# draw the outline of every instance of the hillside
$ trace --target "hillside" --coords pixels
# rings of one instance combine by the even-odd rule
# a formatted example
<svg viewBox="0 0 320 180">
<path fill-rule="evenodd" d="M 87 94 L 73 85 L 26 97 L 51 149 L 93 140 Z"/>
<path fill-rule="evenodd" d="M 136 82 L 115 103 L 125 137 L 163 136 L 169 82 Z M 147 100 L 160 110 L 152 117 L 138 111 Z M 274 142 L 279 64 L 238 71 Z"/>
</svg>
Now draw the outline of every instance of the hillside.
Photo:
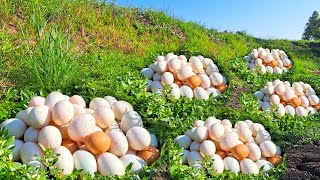
<svg viewBox="0 0 320 180">
<path fill-rule="evenodd" d="M 255 38 L 243 32 L 219 32 L 214 29 L 208 29 L 193 22 L 186 22 L 170 17 L 163 12 L 148 10 L 142 11 L 136 8 L 120 7 L 116 5 L 103 3 L 87 0 L 80 1 L 54 0 L 48 1 L 26 0 L 3 0 L 0 9 L 0 122 L 12 117 L 27 105 L 28 100 L 35 95 L 46 95 L 52 91 L 59 90 L 67 95 L 78 94 L 84 97 L 87 102 L 94 97 L 101 97 L 108 95 L 130 102 L 141 115 L 147 127 L 151 128 L 159 138 L 162 149 L 162 155 L 159 161 L 152 166 L 145 178 L 203 178 L 209 174 L 205 171 L 196 173 L 190 168 L 183 168 L 179 163 L 177 151 L 172 140 L 191 126 L 193 121 L 197 119 L 204 119 L 213 115 L 222 119 L 228 118 L 233 122 L 239 120 L 252 119 L 263 124 L 269 131 L 274 140 L 283 147 L 284 152 L 289 151 L 294 145 L 298 144 L 304 149 L 314 148 L 316 152 L 310 154 L 312 166 L 300 165 L 307 168 L 298 168 L 296 163 L 290 159 L 291 155 L 287 154 L 288 159 L 269 175 L 260 175 L 265 179 L 282 177 L 287 166 L 291 170 L 287 174 L 286 178 L 297 176 L 305 178 L 319 178 L 319 148 L 320 136 L 319 113 L 315 116 L 305 118 L 275 117 L 254 110 L 257 104 L 252 94 L 263 87 L 267 81 L 278 79 L 291 81 L 303 81 L 311 84 L 319 95 L 320 91 L 320 42 L 314 41 L 265 40 Z M 229 84 L 229 89 L 224 95 L 217 99 L 211 99 L 207 101 L 194 101 L 182 99 L 175 101 L 171 99 L 144 92 L 145 80 L 140 76 L 139 71 L 150 64 L 157 55 L 163 55 L 169 52 L 190 56 L 195 55 L 201 55 L 212 58 L 216 62 L 223 74 L 227 76 Z M 258 47 L 277 48 L 284 50 L 293 61 L 294 67 L 292 71 L 279 77 L 272 75 L 261 76 L 246 70 L 246 65 L 242 58 L 253 49 Z M 0 177 L 21 176 L 26 171 L 6 165 L 7 158 L 0 151 L 0 168 L 4 164 L 5 170 L 13 169 L 11 173 L 1 170 Z M 6 148 L 6 142 L 2 136 L 0 142 L 0 149 Z M 232 176 L 224 175 L 219 178 L 232 178 Z M 46 178 L 52 178 L 51 174 L 44 174 Z M 309 148 L 304 148 L 307 143 Z"/>
</svg>

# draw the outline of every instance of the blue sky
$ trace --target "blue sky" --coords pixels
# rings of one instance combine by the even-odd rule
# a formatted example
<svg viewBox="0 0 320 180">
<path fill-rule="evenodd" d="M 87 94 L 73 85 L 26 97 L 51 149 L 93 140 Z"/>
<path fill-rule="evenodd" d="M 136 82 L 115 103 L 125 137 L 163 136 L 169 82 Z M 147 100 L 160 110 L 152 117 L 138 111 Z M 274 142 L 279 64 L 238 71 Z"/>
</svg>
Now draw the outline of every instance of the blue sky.
<svg viewBox="0 0 320 180">
<path fill-rule="evenodd" d="M 214 28 L 220 31 L 228 30 L 229 31 L 240 31 L 244 30 L 248 33 L 256 37 L 264 38 L 295 39 L 300 39 L 308 19 L 315 10 L 320 10 L 320 0 L 270 0 L 266 1 L 258 0 L 114 0 L 115 3 L 124 6 L 129 6 L 140 7 L 141 9 L 152 8 L 164 11 L 171 16 L 184 20 L 197 22 L 209 28 Z M 107 0 L 109 3 L 111 0 Z"/>
</svg>

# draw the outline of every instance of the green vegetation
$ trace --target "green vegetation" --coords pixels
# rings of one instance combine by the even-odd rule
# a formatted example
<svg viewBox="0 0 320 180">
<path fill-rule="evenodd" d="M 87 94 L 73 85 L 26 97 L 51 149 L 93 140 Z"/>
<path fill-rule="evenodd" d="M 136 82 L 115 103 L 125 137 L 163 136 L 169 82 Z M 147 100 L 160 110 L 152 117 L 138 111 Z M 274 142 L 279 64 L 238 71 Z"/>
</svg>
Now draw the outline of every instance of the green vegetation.
<svg viewBox="0 0 320 180">
<path fill-rule="evenodd" d="M 174 138 L 190 128 L 195 120 L 215 116 L 222 119 L 227 118 L 234 122 L 249 119 L 263 124 L 271 134 L 274 141 L 282 147 L 292 146 L 294 144 L 309 144 L 320 140 L 319 114 L 306 118 L 274 117 L 269 114 L 256 110 L 258 102 L 253 98 L 253 93 L 263 87 L 267 81 L 279 78 L 292 82 L 305 81 L 315 88 L 316 92 L 320 93 L 320 42 L 314 41 L 263 40 L 252 37 L 243 32 L 232 33 L 228 32 L 219 32 L 214 29 L 207 29 L 193 22 L 186 22 L 169 17 L 164 13 L 151 10 L 141 11 L 135 8 L 125 8 L 114 5 L 87 0 L 80 1 L 54 0 L 49 1 L 29 0 L 2 0 L 0 9 L 0 122 L 12 117 L 20 110 L 26 107 L 28 100 L 35 95 L 46 95 L 53 90 L 59 90 L 68 95 L 79 94 L 88 101 L 94 97 L 109 95 L 130 102 L 143 118 L 145 124 L 159 139 L 162 147 L 161 158 L 140 176 L 145 178 L 170 177 L 174 179 L 204 179 L 208 177 L 214 178 L 211 171 L 200 171 L 179 164 L 181 152 L 173 142 Z M 167 95 L 162 97 L 144 91 L 146 80 L 140 76 L 139 71 L 150 64 L 156 56 L 169 52 L 187 55 L 201 55 L 212 58 L 229 81 L 229 89 L 222 97 L 205 101 L 199 101 L 182 99 L 174 100 Z M 248 71 L 242 57 L 259 46 L 283 49 L 295 63 L 292 71 L 280 77 L 275 76 L 262 76 Z M 0 179 L 32 178 L 30 174 L 37 174 L 39 179 L 52 178 L 57 173 L 53 170 L 45 172 L 36 168 L 11 162 L 8 158 L 11 148 L 12 139 L 7 139 L 4 135 L 0 137 Z M 258 179 L 278 179 L 285 171 L 285 162 L 267 174 L 260 175 Z M 224 173 L 218 178 L 257 179 L 257 177 Z M 46 168 L 50 168 L 55 158 L 48 152 Z M 74 172 L 68 179 L 76 179 L 79 172 Z M 128 179 L 135 179 L 135 176 L 128 176 Z"/>
<path fill-rule="evenodd" d="M 308 23 L 306 23 L 304 32 L 302 36 L 302 39 L 309 40 L 320 39 L 320 24 L 319 13 L 316 11 L 315 10 L 310 18 L 309 17 Z"/>
</svg>

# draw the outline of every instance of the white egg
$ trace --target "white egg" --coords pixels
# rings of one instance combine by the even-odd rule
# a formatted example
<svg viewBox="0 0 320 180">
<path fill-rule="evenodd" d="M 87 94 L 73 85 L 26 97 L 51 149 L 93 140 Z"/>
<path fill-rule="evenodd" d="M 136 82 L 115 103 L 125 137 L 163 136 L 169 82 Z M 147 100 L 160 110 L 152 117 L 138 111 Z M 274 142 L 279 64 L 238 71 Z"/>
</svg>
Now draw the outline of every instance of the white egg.
<svg viewBox="0 0 320 180">
<path fill-rule="evenodd" d="M 172 73 L 168 72 L 164 72 L 161 76 L 161 82 L 165 84 L 169 84 L 168 85 L 173 83 L 174 82 L 174 78 Z"/>
<path fill-rule="evenodd" d="M 272 107 L 269 102 L 263 102 L 262 105 L 262 110 L 268 112 L 270 112 Z"/>
<path fill-rule="evenodd" d="M 311 107 L 307 107 L 306 110 L 308 114 L 312 115 L 318 112 L 317 111 L 315 108 Z"/>
<path fill-rule="evenodd" d="M 125 132 L 126 134 L 127 132 L 130 128 L 131 128 L 135 126 L 138 126 L 143 127 L 143 124 L 141 116 L 135 111 L 128 111 L 123 115 L 120 126 L 121 130 Z"/>
<path fill-rule="evenodd" d="M 208 64 L 213 64 L 213 63 L 212 59 L 208 58 L 203 58 L 202 60 L 201 58 L 202 65 L 203 63 L 203 68 L 206 69 L 208 69 L 206 68 L 210 65 Z"/>
<path fill-rule="evenodd" d="M 113 154 L 119 157 L 124 155 L 128 151 L 128 147 L 129 147 L 128 141 L 126 137 L 123 133 L 116 130 L 112 130 L 108 133 L 111 143 L 110 147 L 108 151 Z"/>
<path fill-rule="evenodd" d="M 217 119 L 214 117 L 209 117 L 205 120 L 204 125 L 205 126 L 208 128 L 210 128 L 212 124 L 217 123 L 215 122 L 219 122 L 220 124 L 221 120 Z"/>
<path fill-rule="evenodd" d="M 70 97 L 69 102 L 73 103 L 71 104 L 76 104 L 84 108 L 86 107 L 86 102 L 85 101 L 81 96 L 77 95 L 72 95 L 74 96 Z"/>
<path fill-rule="evenodd" d="M 59 169 L 63 171 L 59 174 L 63 176 L 66 175 L 67 175 L 72 173 L 74 168 L 74 164 L 73 157 L 71 153 L 66 147 L 62 146 L 57 146 L 53 151 L 58 154 L 60 154 L 58 158 L 58 160 L 55 164 L 55 166 Z"/>
<path fill-rule="evenodd" d="M 2 127 L 4 132 L 8 131 L 8 137 L 15 136 L 16 139 L 20 139 L 24 134 L 27 128 L 26 124 L 21 120 L 16 118 L 12 118 L 4 121 L 0 124 L 0 127 Z"/>
<path fill-rule="evenodd" d="M 265 130 L 259 130 L 256 136 L 256 143 L 260 145 L 263 141 L 271 141 L 271 136 L 269 132 Z"/>
<path fill-rule="evenodd" d="M 80 176 L 82 176 L 86 173 L 88 173 L 92 175 L 90 176 L 94 176 L 94 174 L 97 170 L 97 165 L 95 157 L 89 152 L 84 150 L 78 150 L 73 153 L 73 157 L 74 165 L 75 169 L 79 170 L 82 169 Z"/>
<path fill-rule="evenodd" d="M 296 112 L 295 113 L 295 108 L 294 107 L 290 105 L 286 105 L 285 108 L 286 114 L 293 116 L 295 116 Z"/>
<path fill-rule="evenodd" d="M 121 160 L 118 157 L 111 153 L 106 152 L 104 153 L 103 153 L 98 156 L 97 163 L 99 173 L 103 176 L 116 175 L 120 175 L 120 176 L 125 174 L 125 169 L 123 165 Z"/>
<path fill-rule="evenodd" d="M 29 102 L 28 107 L 35 107 L 39 105 L 44 105 L 45 101 L 45 98 L 38 96 L 36 96 L 32 98 Z"/>
<path fill-rule="evenodd" d="M 24 142 L 22 140 L 14 139 L 14 147 L 11 154 L 12 154 L 12 161 L 20 161 L 21 159 L 20 155 L 20 151 L 22 148 L 24 144 Z"/>
<path fill-rule="evenodd" d="M 161 56 L 159 56 L 156 58 L 161 60 L 159 61 L 163 60 L 166 61 L 170 61 L 172 59 L 178 57 L 172 53 L 168 53 L 165 57 Z"/>
<path fill-rule="evenodd" d="M 267 86 L 265 90 L 265 93 L 269 96 L 273 95 L 275 92 L 275 87 L 272 85 L 268 86 Z"/>
<path fill-rule="evenodd" d="M 161 74 L 167 71 L 167 62 L 165 61 L 158 61 L 160 62 L 156 62 L 154 68 L 155 72 L 157 72 L 157 73 Z"/>
<path fill-rule="evenodd" d="M 184 148 L 183 152 L 182 161 L 181 163 L 183 164 L 187 164 L 188 162 L 188 158 L 190 151 L 189 150 L 185 150 Z"/>
<path fill-rule="evenodd" d="M 199 152 L 200 151 L 200 147 L 201 143 L 196 142 L 198 141 L 193 141 L 190 145 L 190 151 L 195 151 Z"/>
<path fill-rule="evenodd" d="M 277 109 L 276 114 L 280 116 L 284 116 L 286 112 L 285 109 L 285 107 L 281 104 L 277 104 Z"/>
<path fill-rule="evenodd" d="M 120 158 L 121 161 L 125 169 L 130 163 L 134 163 L 133 164 L 130 170 L 130 174 L 139 173 L 143 168 L 143 167 L 147 165 L 144 160 L 143 160 L 139 157 L 135 155 L 127 154 L 121 157 Z"/>
<path fill-rule="evenodd" d="M 275 67 L 274 69 L 274 73 L 277 74 L 282 74 L 283 72 L 283 70 L 279 67 Z"/>
<path fill-rule="evenodd" d="M 263 97 L 263 101 L 266 102 L 270 102 L 270 96 L 269 95 L 266 95 Z"/>
<path fill-rule="evenodd" d="M 315 90 L 313 88 L 309 88 L 305 91 L 307 92 L 305 93 L 307 97 L 311 96 L 312 95 L 316 95 Z M 316 100 L 312 98 L 312 100 L 315 100 L 316 102 Z M 308 100 L 310 101 L 310 99 Z M 312 103 L 310 103 L 310 104 L 311 104 Z"/>
<path fill-rule="evenodd" d="M 206 70 L 206 74 L 209 76 L 214 73 L 219 73 L 219 70 L 216 64 L 212 63 L 208 65 Z"/>
<path fill-rule="evenodd" d="M 123 115 L 128 111 L 133 111 L 133 108 L 131 104 L 125 101 L 118 101 L 113 104 L 112 105 L 112 110 L 113 110 L 115 114 L 116 120 L 120 121 L 121 120 Z M 155 82 L 153 82 L 152 85 L 153 86 Z M 162 85 L 161 86 L 162 88 Z"/>
<path fill-rule="evenodd" d="M 202 65 L 201 61 L 196 61 L 192 63 L 191 62 L 191 66 L 193 70 L 193 72 L 198 73 L 202 72 L 203 70 L 203 63 Z"/>
<path fill-rule="evenodd" d="M 272 67 L 270 66 L 266 66 L 266 72 L 270 74 L 273 74 L 273 70 L 274 71 Z"/>
<path fill-rule="evenodd" d="M 157 81 L 153 81 L 151 84 L 151 92 L 154 93 L 161 94 L 163 89 L 164 89 L 163 84 L 162 86 L 161 82 Z"/>
<path fill-rule="evenodd" d="M 300 96 L 301 102 L 301 106 L 305 108 L 308 108 L 309 106 L 309 101 L 307 97 L 305 96 Z"/>
<path fill-rule="evenodd" d="M 251 140 L 252 138 L 252 133 L 250 129 L 249 130 L 249 126 L 247 127 L 243 127 L 239 128 L 237 134 L 238 132 L 239 139 L 243 142 L 247 142 Z"/>
<path fill-rule="evenodd" d="M 211 81 L 211 84 L 215 86 L 217 86 L 223 83 L 223 76 L 219 73 L 216 72 L 212 73 L 209 77 Z"/>
<path fill-rule="evenodd" d="M 274 94 L 270 97 L 270 104 L 275 105 L 281 104 L 280 103 L 280 97 L 278 95 Z"/>
<path fill-rule="evenodd" d="M 315 95 L 310 95 L 308 98 L 308 99 L 310 103 L 310 105 L 318 105 L 319 103 L 319 97 Z"/>
<path fill-rule="evenodd" d="M 150 68 L 143 68 L 140 72 L 144 77 L 148 79 L 152 79 L 153 75 L 154 75 L 154 71 Z"/>
<path fill-rule="evenodd" d="M 168 68 L 171 72 L 176 73 L 181 67 L 181 63 L 179 59 L 177 58 L 172 58 L 168 63 Z"/>
<path fill-rule="evenodd" d="M 225 132 L 224 131 L 224 127 L 221 123 L 217 122 L 213 124 L 212 124 L 209 129 L 209 135 L 210 139 L 214 140 L 218 140 L 219 139 L 223 136 Z"/>
<path fill-rule="evenodd" d="M 111 108 L 109 103 L 108 102 L 108 101 L 103 98 L 99 97 L 97 97 L 95 98 L 90 101 L 89 108 L 94 110 L 98 108 L 99 107 L 104 107 Z"/>
<path fill-rule="evenodd" d="M 262 100 L 264 97 L 264 93 L 260 91 L 258 91 L 254 93 L 254 95 L 257 99 Z"/>
<path fill-rule="evenodd" d="M 30 123 L 34 128 L 38 128 L 38 129 L 42 128 L 50 123 L 51 119 L 51 113 L 48 106 L 44 105 L 40 105 L 38 106 L 33 108 L 30 113 L 28 118 Z"/>
<path fill-rule="evenodd" d="M 58 102 L 53 106 L 52 111 L 52 119 L 54 123 L 61 126 L 62 125 L 68 124 L 74 116 L 74 107 L 72 103 L 68 101 L 64 100 Z"/>
<path fill-rule="evenodd" d="M 157 148 L 158 146 L 158 137 L 157 139 L 156 135 L 152 134 L 150 134 L 151 140 L 149 147 L 153 147 Z"/>
<path fill-rule="evenodd" d="M 24 136 L 24 141 L 27 142 L 33 142 L 38 143 L 38 135 L 40 131 L 40 130 L 33 127 L 30 127 L 25 131 Z"/>
<path fill-rule="evenodd" d="M 264 126 L 258 123 L 252 123 L 254 124 L 250 125 L 250 130 L 252 131 L 252 135 L 255 137 L 260 130 L 264 130 L 265 129 Z"/>
<path fill-rule="evenodd" d="M 213 97 L 213 98 L 217 97 L 220 93 L 220 91 L 213 87 L 211 87 L 206 90 L 209 96 L 209 97 Z"/>
<path fill-rule="evenodd" d="M 188 159 L 187 157 L 188 164 L 189 166 L 193 166 L 195 164 L 201 164 L 202 160 L 203 162 L 203 157 L 201 156 L 199 152 L 193 151 L 192 150 L 189 154 Z"/>
<path fill-rule="evenodd" d="M 231 157 L 226 157 L 225 159 L 224 157 L 223 163 L 224 161 L 224 166 L 225 170 L 228 170 L 234 173 L 236 173 L 240 172 L 240 168 L 239 163 L 235 158 Z"/>
<path fill-rule="evenodd" d="M 230 149 L 238 144 L 239 138 L 238 134 L 235 132 L 229 132 L 227 133 L 223 136 L 222 137 L 220 141 L 220 145 L 221 149 L 223 149 L 225 151 L 230 151 Z"/>
<path fill-rule="evenodd" d="M 33 142 L 25 142 L 20 150 L 20 155 L 22 163 L 26 164 L 30 162 L 31 161 L 36 160 L 36 156 L 39 156 L 41 159 L 44 155 L 43 150 L 41 149 L 39 145 Z"/>
<path fill-rule="evenodd" d="M 273 142 L 269 141 L 263 141 L 260 145 L 261 152 L 263 156 L 267 157 L 271 157 L 275 155 L 276 153 L 276 146 Z"/>
<path fill-rule="evenodd" d="M 304 108 L 300 106 L 295 109 L 297 117 L 298 116 L 299 117 L 303 117 L 308 116 L 308 111 Z"/>
<path fill-rule="evenodd" d="M 178 58 L 180 61 L 187 62 L 187 60 L 186 56 L 182 55 L 179 55 Z"/>
<path fill-rule="evenodd" d="M 262 166 L 263 168 L 263 172 L 266 172 L 273 168 L 273 166 L 269 161 L 263 160 L 257 160 L 255 163 L 257 166 L 259 170 Z"/>
<path fill-rule="evenodd" d="M 305 95 L 304 94 L 304 92 L 302 87 L 300 86 L 298 86 L 294 88 L 295 94 L 299 96 Z"/>
<path fill-rule="evenodd" d="M 58 102 L 62 100 L 65 100 L 65 98 L 63 94 L 59 92 L 55 91 L 53 92 L 51 92 L 45 99 L 44 105 L 45 105 L 50 109 L 52 109 L 54 105 Z"/>
<path fill-rule="evenodd" d="M 216 175 L 217 174 L 221 174 L 224 170 L 224 162 L 220 156 L 216 154 L 213 154 L 211 157 L 212 160 L 213 158 L 213 164 L 211 166 L 212 169 L 215 170 Z"/>
<path fill-rule="evenodd" d="M 246 122 L 242 121 L 237 121 L 234 126 L 235 129 L 245 128 L 249 128 L 248 124 Z"/>
<path fill-rule="evenodd" d="M 250 142 L 252 143 L 247 143 L 246 145 L 249 149 L 249 154 L 248 158 L 254 161 L 256 161 L 260 159 L 261 157 L 261 151 L 259 147 L 256 143 Z"/>
<path fill-rule="evenodd" d="M 161 74 L 159 73 L 155 73 L 153 76 L 152 80 L 155 81 L 161 81 Z"/>
<path fill-rule="evenodd" d="M 105 107 L 99 107 L 95 109 L 93 115 L 96 121 L 96 123 L 99 127 L 104 128 L 106 128 L 112 125 L 115 121 L 115 115 L 111 108 Z"/>
<path fill-rule="evenodd" d="M 171 96 L 175 99 L 179 99 L 181 95 L 180 94 L 180 89 L 178 85 L 174 83 L 173 83 L 169 85 L 172 89 L 170 93 Z"/>
<path fill-rule="evenodd" d="M 193 96 L 193 91 L 189 86 L 185 85 L 184 85 L 180 87 L 180 92 L 181 96 L 191 99 Z"/>
<path fill-rule="evenodd" d="M 187 149 L 189 148 L 192 141 L 189 136 L 185 135 L 181 135 L 177 137 L 174 139 L 175 142 L 179 144 L 179 146 L 185 148 L 183 149 Z"/>
<path fill-rule="evenodd" d="M 200 86 L 205 89 L 208 89 L 209 88 L 211 84 L 210 79 L 206 74 L 200 74 L 198 75 L 201 81 L 201 82 Z"/>
<path fill-rule="evenodd" d="M 201 120 L 198 120 L 193 123 L 193 127 L 199 127 L 204 126 L 204 124 L 205 122 Z"/>
<path fill-rule="evenodd" d="M 215 154 L 216 150 L 215 144 L 210 140 L 206 140 L 202 142 L 200 146 L 200 152 L 204 155 L 206 155 L 211 156 Z"/>
<path fill-rule="evenodd" d="M 223 119 L 221 122 L 222 125 L 231 129 L 232 127 L 232 122 L 231 124 L 230 120 L 226 119 Z"/>
<path fill-rule="evenodd" d="M 39 133 L 38 136 L 38 142 L 44 146 L 44 147 L 53 149 L 61 145 L 62 141 L 62 137 L 60 132 L 59 129 L 53 126 L 47 126 L 43 128 L 42 128 Z"/>
<path fill-rule="evenodd" d="M 193 75 L 192 67 L 188 65 L 186 66 L 181 67 L 177 73 L 177 76 L 179 80 L 184 81 L 189 77 L 192 75 Z"/>
<path fill-rule="evenodd" d="M 251 57 L 249 56 L 244 56 L 243 59 L 247 62 L 249 62 L 251 59 Z"/>
<path fill-rule="evenodd" d="M 202 127 L 197 127 L 194 131 L 192 135 L 195 141 L 200 142 L 202 142 L 208 138 L 208 128 L 205 126 L 200 126 Z"/>
<path fill-rule="evenodd" d="M 104 96 L 106 97 L 102 97 L 110 104 L 110 107 L 113 103 L 117 102 L 117 99 L 115 97 L 111 96 Z M 148 79 L 148 81 L 149 81 L 149 80 Z"/>
<path fill-rule="evenodd" d="M 79 141 L 83 142 L 85 137 L 93 132 L 96 126 L 95 123 L 95 119 L 91 114 L 87 114 L 81 114 L 76 117 L 73 119 L 71 121 L 68 126 L 68 134 L 71 139 L 75 141 Z"/>
<path fill-rule="evenodd" d="M 205 100 L 209 99 L 209 96 L 207 92 L 204 88 L 200 87 L 196 87 L 194 90 L 194 95 L 195 99 L 200 100 Z"/>
<path fill-rule="evenodd" d="M 138 151 L 143 150 L 149 146 L 151 141 L 151 138 L 149 133 L 145 128 L 137 126 L 131 128 L 127 131 L 126 136 L 127 140 L 130 147 L 131 148 Z"/>
<path fill-rule="evenodd" d="M 151 86 L 153 81 L 152 80 L 148 80 L 147 83 L 146 87 L 146 91 L 150 92 L 151 90 Z M 112 104 L 111 103 L 111 105 L 112 105 Z"/>
<path fill-rule="evenodd" d="M 250 159 L 246 158 L 240 161 L 240 165 L 241 173 L 246 174 L 258 174 L 259 172 L 259 170 L 256 164 Z"/>
</svg>

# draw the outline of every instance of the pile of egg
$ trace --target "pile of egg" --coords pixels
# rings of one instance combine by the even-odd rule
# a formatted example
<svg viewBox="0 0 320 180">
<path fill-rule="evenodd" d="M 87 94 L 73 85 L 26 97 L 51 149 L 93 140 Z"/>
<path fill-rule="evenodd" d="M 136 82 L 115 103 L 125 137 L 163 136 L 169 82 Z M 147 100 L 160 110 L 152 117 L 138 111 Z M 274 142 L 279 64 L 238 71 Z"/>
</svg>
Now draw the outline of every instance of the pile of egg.
<svg viewBox="0 0 320 180">
<path fill-rule="evenodd" d="M 182 96 L 186 97 L 190 99 L 194 97 L 196 99 L 208 99 L 210 96 L 215 97 L 227 90 L 227 79 L 219 73 L 219 70 L 217 66 L 211 59 L 200 56 L 193 56 L 188 60 L 185 55 L 181 55 L 177 56 L 172 53 L 169 53 L 165 56 L 160 56 L 156 57 L 155 62 L 150 64 L 148 68 L 145 68 L 140 71 L 142 75 L 148 79 L 147 87 L 147 91 L 161 94 L 161 90 L 163 89 L 163 84 L 169 85 L 172 89 L 171 94 L 174 99 L 178 99 Z"/>
<path fill-rule="evenodd" d="M 192 129 L 187 130 L 184 135 L 181 135 L 175 138 L 175 142 L 179 144 L 179 146 L 184 148 L 182 159 L 182 164 L 188 165 L 196 168 L 203 169 L 201 163 L 206 155 L 207 156 L 214 160 L 211 168 L 216 171 L 214 173 L 219 174 L 226 170 L 236 173 L 240 172 L 244 174 L 258 174 L 261 167 L 263 166 L 263 172 L 267 171 L 276 166 L 282 162 L 281 151 L 280 147 L 275 145 L 271 140 L 269 132 L 265 130 L 264 126 L 258 123 L 254 123 L 250 120 L 238 121 L 232 128 L 232 124 L 228 119 L 220 120 L 213 117 L 210 117 L 204 121 L 200 120 L 195 121 Z"/>
<path fill-rule="evenodd" d="M 286 114 L 293 116 L 308 116 L 308 114 L 314 114 L 318 111 L 320 111 L 319 97 L 316 94 L 315 90 L 309 84 L 302 82 L 294 82 L 291 86 L 290 82 L 286 81 L 275 80 L 274 82 L 267 82 L 266 86 L 259 91 L 255 92 L 254 95 L 259 101 L 259 105 L 258 109 L 269 112 L 274 108 L 276 110 L 276 114 L 280 116 L 284 116 Z"/>
<path fill-rule="evenodd" d="M 258 70 L 259 73 L 263 74 L 267 73 L 272 74 L 281 74 L 284 72 L 286 72 L 292 68 L 292 61 L 291 61 L 283 50 L 276 49 L 272 49 L 271 51 L 267 48 L 265 49 L 260 47 L 257 49 L 253 49 L 253 51 L 243 58 L 248 64 L 247 67 L 251 70 Z"/>
<path fill-rule="evenodd" d="M 144 166 L 149 165 L 159 158 L 158 141 L 155 135 L 150 133 L 143 127 L 143 123 L 139 114 L 133 110 L 132 105 L 125 101 L 119 101 L 110 95 L 103 98 L 95 98 L 91 100 L 88 109 L 84 100 L 81 96 L 76 95 L 69 97 L 59 92 L 52 92 L 45 98 L 37 96 L 31 99 L 27 109 L 19 112 L 15 118 L 9 119 L 1 123 L 1 127 L 6 131 L 8 130 L 10 136 L 15 136 L 13 153 L 10 158 L 14 161 L 20 161 L 24 164 L 31 164 L 43 168 L 42 163 L 38 160 L 36 156 L 43 157 L 44 153 L 38 144 L 42 144 L 45 148 L 50 148 L 56 153 L 60 154 L 55 166 L 63 171 L 59 174 L 62 176 L 72 173 L 74 169 L 83 169 L 80 176 L 88 172 L 92 175 L 97 171 L 103 176 L 112 175 L 124 175 L 126 167 L 131 163 L 133 163 L 130 173 L 132 174 L 140 171 Z"/>
</svg>

